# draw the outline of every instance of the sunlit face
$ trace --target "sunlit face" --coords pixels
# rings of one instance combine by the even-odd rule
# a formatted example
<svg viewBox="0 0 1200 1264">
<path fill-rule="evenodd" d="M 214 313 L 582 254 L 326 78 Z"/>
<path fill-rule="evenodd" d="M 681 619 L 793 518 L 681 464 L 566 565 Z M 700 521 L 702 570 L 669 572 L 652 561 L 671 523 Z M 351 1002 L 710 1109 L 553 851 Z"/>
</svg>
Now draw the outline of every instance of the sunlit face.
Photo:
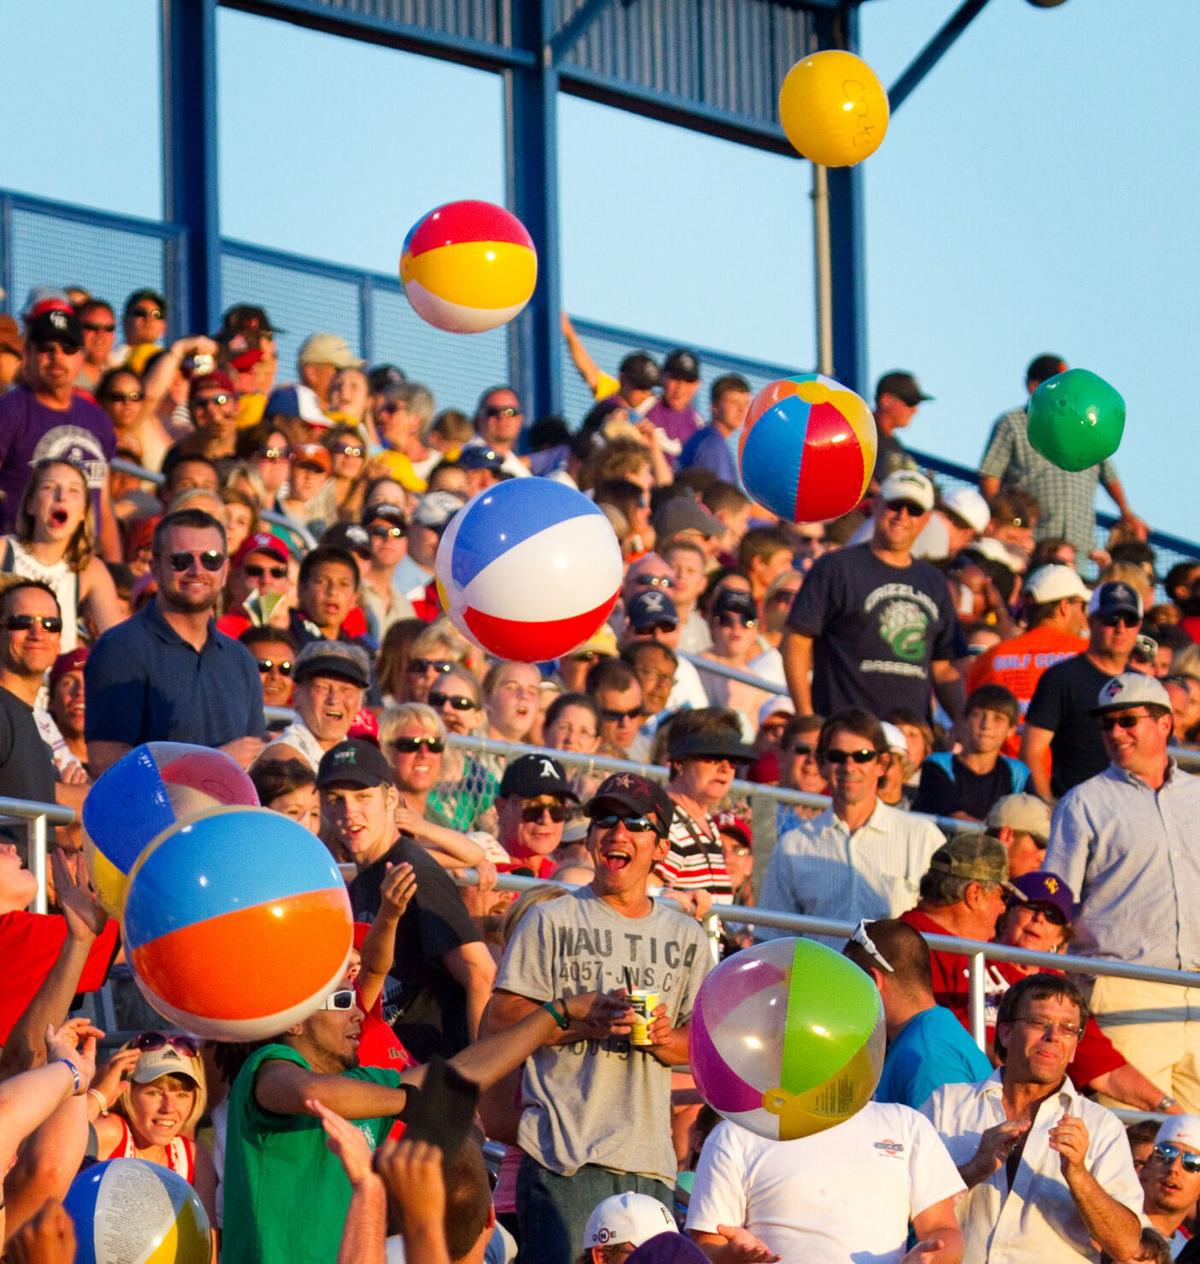
<svg viewBox="0 0 1200 1264">
<path fill-rule="evenodd" d="M 1014 1022 L 998 1024 L 998 1034 L 1006 1049 L 1006 1078 L 1010 1076 L 1019 1083 L 1053 1086 L 1062 1082 L 1068 1064 L 1075 1053 L 1081 1028 L 1081 1015 L 1077 1006 L 1066 997 L 1052 997 L 1034 1001 L 1023 1000 L 1018 1018 Z"/>
<path fill-rule="evenodd" d="M 78 374 L 83 361 L 83 352 L 58 342 L 45 342 L 38 344 L 28 344 L 26 352 L 26 371 L 33 389 L 50 393 L 61 392 L 70 388 Z"/>
<path fill-rule="evenodd" d="M 229 567 L 221 532 L 215 528 L 174 526 L 162 535 L 153 569 L 159 586 L 159 600 L 171 609 L 183 612 L 196 613 L 212 609 L 225 583 Z M 210 554 L 225 559 L 215 572 L 205 568 L 202 559 Z M 177 557 L 182 561 L 187 554 L 185 570 L 175 571 L 171 558 Z"/>
<path fill-rule="evenodd" d="M 292 498 L 305 504 L 318 494 L 329 478 L 329 474 L 322 465 L 315 461 L 301 459 L 292 461 L 290 467 L 290 482 Z"/>
<path fill-rule="evenodd" d="M 130 1087 L 127 1107 L 132 1129 L 145 1145 L 165 1145 L 179 1135 L 195 1104 L 196 1090 L 195 1084 L 181 1076 L 171 1074 L 145 1084 L 134 1084 Z"/>
<path fill-rule="evenodd" d="M 36 488 L 30 501 L 33 524 L 33 537 L 35 541 L 68 544 L 84 518 L 88 503 L 88 492 L 85 479 L 81 471 L 70 465 L 55 463 L 38 472 Z"/>
<path fill-rule="evenodd" d="M 637 655 L 633 668 L 642 687 L 644 708 L 648 714 L 657 715 L 667 707 L 669 697 L 675 681 L 676 665 L 663 649 L 643 649 Z"/>
<path fill-rule="evenodd" d="M 306 785 L 278 796 L 265 805 L 271 810 L 293 819 L 315 834 L 319 832 L 320 822 L 320 801 L 315 785 Z"/>
<path fill-rule="evenodd" d="M 510 740 L 521 741 L 529 733 L 538 710 L 540 673 L 533 665 L 513 662 L 505 665 L 496 680 L 487 707 L 489 720 L 492 726 Z"/>
<path fill-rule="evenodd" d="M 1143 705 L 1106 711 L 1100 718 L 1105 748 L 1113 763 L 1124 770 L 1143 775 L 1152 770 L 1164 754 L 1170 737 L 1173 720 L 1170 714 L 1151 715 Z"/>
<path fill-rule="evenodd" d="M 827 745 L 827 753 L 822 765 L 836 809 L 844 809 L 869 802 L 876 797 L 879 783 L 884 771 L 883 763 L 869 739 L 843 729 L 833 735 Z M 868 751 L 871 757 L 861 762 L 853 758 L 840 758 L 854 755 Z"/>
<path fill-rule="evenodd" d="M 817 749 L 820 729 L 799 731 L 787 744 L 780 747 L 779 761 L 780 781 L 783 786 L 809 793 L 828 794 L 828 787 Z"/>
<path fill-rule="evenodd" d="M 875 510 L 874 542 L 878 546 L 893 552 L 907 552 L 929 521 L 930 512 L 921 510 L 915 503 L 902 499 L 886 503 L 880 498 Z"/>
<path fill-rule="evenodd" d="M 50 700 L 50 713 L 65 736 L 72 739 L 82 736 L 85 722 L 85 687 L 83 670 L 79 669 L 63 673 L 56 682 Z"/>
<path fill-rule="evenodd" d="M 225 504 L 225 521 L 228 553 L 234 555 L 249 535 L 254 525 L 254 513 L 249 507 L 236 501 L 230 501 Z"/>
<path fill-rule="evenodd" d="M 517 439 L 523 423 L 523 413 L 519 399 L 511 390 L 501 389 L 492 392 L 481 402 L 478 425 L 479 433 L 490 445 L 508 447 Z"/>
<path fill-rule="evenodd" d="M 1145 1211 L 1164 1213 L 1183 1213 L 1193 1208 L 1200 1195 L 1200 1172 L 1188 1172 L 1183 1165 L 1183 1153 L 1196 1154 L 1200 1151 L 1176 1139 L 1170 1142 L 1182 1152 L 1169 1160 L 1156 1154 L 1152 1146 L 1140 1177 L 1145 1193 Z"/>
<path fill-rule="evenodd" d="M 702 757 L 684 759 L 678 775 L 671 780 L 671 789 L 679 791 L 700 803 L 710 810 L 716 807 L 726 796 L 736 775 L 736 765 L 728 759 Z"/>
<path fill-rule="evenodd" d="M 81 309 L 80 322 L 85 360 L 89 364 L 98 368 L 103 366 L 112 350 L 115 340 L 115 316 L 111 309 L 102 305 L 91 305 Z"/>
<path fill-rule="evenodd" d="M 36 877 L 25 868 L 15 845 L 8 843 L 0 843 L 0 912 L 10 912 L 24 909 L 32 902 L 37 892 L 38 886 Z"/>
<path fill-rule="evenodd" d="M 385 786 L 365 788 L 350 786 L 331 786 L 320 792 L 322 816 L 334 839 L 357 864 L 367 865 L 390 844 L 393 831 L 393 820 L 397 797 L 395 791 Z"/>
<path fill-rule="evenodd" d="M 251 650 L 259 666 L 263 692 L 264 705 L 282 707 L 290 705 L 293 693 L 293 684 L 291 676 L 293 652 L 286 642 L 265 642 L 252 645 Z"/>
<path fill-rule="evenodd" d="M 741 836 L 731 831 L 722 829 L 721 838 L 726 867 L 730 876 L 731 884 L 735 891 L 751 878 L 753 870 L 753 854 L 751 848 Z"/>
<path fill-rule="evenodd" d="M 1066 945 L 1066 928 L 1058 910 L 1047 904 L 1030 902 L 1023 904 L 1017 903 L 1008 908 L 1005 914 L 1000 939 L 1006 945 L 1044 952 L 1060 952 Z"/>
<path fill-rule="evenodd" d="M 126 311 L 124 319 L 124 330 L 127 342 L 133 345 L 158 342 L 162 337 L 166 327 L 165 314 L 159 304 L 149 297 L 142 297 Z"/>
<path fill-rule="evenodd" d="M 757 650 L 758 620 L 745 618 L 740 612 L 726 611 L 710 617 L 709 624 L 714 653 L 744 664 Z"/>
<path fill-rule="evenodd" d="M 554 749 L 593 754 L 598 747 L 599 737 L 594 716 L 587 707 L 573 705 L 561 707 L 553 722 L 546 725 L 544 733 L 544 743 Z"/>
<path fill-rule="evenodd" d="M 362 706 L 365 690 L 348 680 L 330 675 L 319 674 L 308 677 L 296 685 L 294 692 L 295 705 L 303 721 L 320 743 L 329 747 L 345 739 L 350 727 Z"/>
<path fill-rule="evenodd" d="M 631 831 L 621 819 L 606 829 L 595 823 L 588 830 L 587 845 L 595 866 L 593 889 L 600 896 L 617 896 L 645 889 L 654 865 L 666 855 L 668 848 L 667 840 L 651 830 Z"/>
<path fill-rule="evenodd" d="M 339 561 L 330 560 L 317 565 L 299 588 L 300 603 L 304 612 L 323 630 L 340 628 L 354 606 L 358 589 L 358 573 Z"/>
<path fill-rule="evenodd" d="M 131 373 L 117 373 L 110 379 L 102 396 L 98 402 L 113 422 L 114 427 L 119 431 L 132 427 L 142 407 L 142 387 L 138 378 Z"/>
<path fill-rule="evenodd" d="M 559 796 L 541 795 L 530 798 L 510 794 L 496 801 L 501 844 L 516 856 L 533 855 L 548 856 L 561 845 L 565 819 L 553 821 L 551 812 L 562 814 L 567 802 Z M 527 820 L 525 816 L 532 816 L 533 820 Z"/>
<path fill-rule="evenodd" d="M 983 754 L 995 753 L 1001 749 L 1012 730 L 1012 724 L 1006 715 L 999 711 L 984 707 L 975 707 L 968 711 L 963 720 L 964 734 L 968 750 Z"/>
<path fill-rule="evenodd" d="M 677 604 L 687 606 L 696 602 L 703 590 L 705 582 L 705 569 L 703 557 L 692 549 L 669 549 L 666 558 L 675 579 L 675 587 L 672 595 Z"/>
<path fill-rule="evenodd" d="M 392 738 L 392 746 L 385 752 L 390 759 L 396 784 L 401 793 L 426 794 L 441 780 L 444 758 L 444 752 L 431 750 L 430 741 L 442 742 L 441 735 L 415 720 L 405 723 Z M 419 739 L 413 751 L 401 750 L 397 744 L 406 744 L 414 739 Z"/>
<path fill-rule="evenodd" d="M 595 699 L 601 715 L 600 730 L 601 740 L 621 751 L 626 751 L 636 736 L 644 717 L 642 692 L 640 684 L 636 681 L 624 690 L 605 688 L 598 690 Z"/>
<path fill-rule="evenodd" d="M 461 671 L 453 670 L 439 676 L 429 689 L 427 701 L 437 712 L 447 732 L 462 734 L 473 732 L 479 721 L 481 710 L 478 691 L 474 681 L 464 675 Z"/>
<path fill-rule="evenodd" d="M 3 616 L 0 620 L 0 658 L 7 670 L 21 677 L 36 677 L 51 667 L 61 650 L 61 631 L 49 631 L 42 620 L 61 618 L 57 602 L 51 594 L 39 588 L 19 588 L 3 604 Z M 33 616 L 34 620 L 28 628 L 15 628 L 4 625 L 23 616 Z"/>
</svg>

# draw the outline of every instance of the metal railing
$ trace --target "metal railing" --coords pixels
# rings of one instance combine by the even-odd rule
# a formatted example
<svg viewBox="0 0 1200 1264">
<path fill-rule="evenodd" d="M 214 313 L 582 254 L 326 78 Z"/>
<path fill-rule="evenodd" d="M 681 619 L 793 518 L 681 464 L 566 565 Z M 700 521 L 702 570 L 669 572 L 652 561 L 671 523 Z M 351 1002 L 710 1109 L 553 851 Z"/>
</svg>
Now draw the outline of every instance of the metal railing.
<svg viewBox="0 0 1200 1264">
<path fill-rule="evenodd" d="M 59 805 L 14 798 L 0 797 L 0 817 L 23 820 L 25 824 L 29 866 L 37 881 L 37 890 L 32 907 L 35 912 L 46 913 L 48 909 L 48 881 L 47 868 L 48 846 L 48 825 L 73 825 L 77 816 L 72 809 Z"/>
</svg>

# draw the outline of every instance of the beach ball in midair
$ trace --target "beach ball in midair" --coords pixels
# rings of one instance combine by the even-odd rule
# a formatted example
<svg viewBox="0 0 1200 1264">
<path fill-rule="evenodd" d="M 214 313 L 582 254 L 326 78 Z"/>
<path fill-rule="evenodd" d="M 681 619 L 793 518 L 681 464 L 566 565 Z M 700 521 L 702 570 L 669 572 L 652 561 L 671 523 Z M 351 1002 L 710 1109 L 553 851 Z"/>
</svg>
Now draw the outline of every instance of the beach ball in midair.
<svg viewBox="0 0 1200 1264">
<path fill-rule="evenodd" d="M 448 615 L 462 632 L 487 651 L 504 659 L 538 662 L 561 657 L 589 639 L 612 612 L 623 578 L 621 548 L 608 520 L 593 502 L 576 490 L 549 478 L 527 477 L 508 480 L 476 494 L 451 521 L 439 545 L 434 568 Z"/>
<path fill-rule="evenodd" d="M 62 1204 L 74 1223 L 76 1239 L 75 1264 L 210 1264 L 212 1250 L 212 1228 L 197 1192 L 182 1175 L 163 1165 L 135 1158 L 115 1158 L 84 1168 L 73 1180 Z"/>
<path fill-rule="evenodd" d="M 885 137 L 889 120 L 889 105 L 886 91 L 870 66 L 858 56 L 842 50 L 826 50 L 807 55 L 791 67 L 782 84 L 779 99 L 780 124 L 793 147 L 808 160 L 829 167 L 843 167 L 857 164 L 874 153 Z"/>
<path fill-rule="evenodd" d="M 867 492 L 877 453 L 877 429 L 871 410 L 862 398 L 832 379 L 819 374 L 799 374 L 767 384 L 751 401 L 739 440 L 739 463 L 743 485 L 754 499 L 784 519 L 797 522 L 825 521 L 839 517 L 855 508 Z"/>
<path fill-rule="evenodd" d="M 726 1118 L 762 1136 L 780 1141 L 813 1135 L 848 1120 L 869 1101 L 881 1076 L 886 1040 L 882 1002 L 871 978 L 848 960 L 824 945 L 800 938 L 782 938 L 764 942 L 725 959 L 707 977 L 699 990 L 690 1025 L 688 1061 L 702 1099 Z"/>
<path fill-rule="evenodd" d="M 250 1042 L 276 1035 L 311 1015 L 342 980 L 352 945 L 352 915 L 346 888 L 335 862 L 319 839 L 295 820 L 264 808 L 215 808 L 163 832 L 145 850 L 130 873 L 123 909 L 123 932 L 130 965 L 142 995 L 169 1022 L 199 1037 Z"/>
<path fill-rule="evenodd" d="M 454 333 L 478 333 L 501 326 L 516 317 L 531 299 L 537 279 L 537 255 L 531 236 L 518 218 L 504 208 L 484 201 L 465 200 L 441 205 L 418 220 L 404 239 L 400 263 L 400 278 L 411 306 L 424 321 L 441 330 Z"/>
<path fill-rule="evenodd" d="M 211 807 L 235 804 L 257 806 L 260 800 L 249 776 L 231 757 L 216 749 L 178 742 L 152 742 L 135 747 L 102 774 L 88 792 L 82 811 L 85 854 L 99 901 L 109 914 L 118 917 L 129 872 L 146 845 L 167 828 Z"/>
<path fill-rule="evenodd" d="M 1090 468 L 1111 457 L 1119 447 L 1123 434 L 1126 412 L 1124 399 L 1107 381 L 1087 369 L 1069 368 L 1039 384 L 1031 396 L 1028 408 L 1028 435 L 1030 443 L 1043 457 L 1065 470 L 1076 472 Z"/>
</svg>

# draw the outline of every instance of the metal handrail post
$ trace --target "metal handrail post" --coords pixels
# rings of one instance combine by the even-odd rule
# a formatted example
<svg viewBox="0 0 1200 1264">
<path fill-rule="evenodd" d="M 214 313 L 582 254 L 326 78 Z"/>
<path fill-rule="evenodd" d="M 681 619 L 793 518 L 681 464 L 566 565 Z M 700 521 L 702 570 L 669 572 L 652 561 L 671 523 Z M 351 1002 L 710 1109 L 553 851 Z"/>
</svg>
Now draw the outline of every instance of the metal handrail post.
<svg viewBox="0 0 1200 1264">
<path fill-rule="evenodd" d="M 37 890 L 34 901 L 34 912 L 42 914 L 48 913 L 47 835 L 47 817 L 43 814 L 39 814 L 26 819 L 26 832 L 31 868 L 37 882 Z"/>
<path fill-rule="evenodd" d="M 968 1012 L 970 1034 L 979 1048 L 986 1053 L 986 1025 L 985 970 L 986 960 L 983 951 L 976 951 L 970 954 L 968 979 L 969 983 Z"/>
</svg>

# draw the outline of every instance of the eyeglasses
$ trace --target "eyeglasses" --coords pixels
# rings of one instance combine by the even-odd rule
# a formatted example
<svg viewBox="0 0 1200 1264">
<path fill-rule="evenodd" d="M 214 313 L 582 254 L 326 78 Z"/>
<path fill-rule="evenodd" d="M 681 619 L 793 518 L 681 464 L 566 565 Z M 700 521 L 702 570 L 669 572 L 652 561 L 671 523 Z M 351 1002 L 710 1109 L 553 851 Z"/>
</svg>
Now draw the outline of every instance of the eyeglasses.
<svg viewBox="0 0 1200 1264">
<path fill-rule="evenodd" d="M 379 539 L 384 539 L 391 538 L 396 539 L 403 538 L 405 534 L 404 528 L 397 526 L 372 526 L 367 529 L 369 536 Z"/>
<path fill-rule="evenodd" d="M 651 624 L 639 627 L 635 626 L 635 631 L 641 634 L 646 634 L 669 633 L 674 632 L 678 625 L 675 621 L 657 621 Z"/>
<path fill-rule="evenodd" d="M 1126 731 L 1134 729 L 1141 720 L 1151 718 L 1145 714 L 1131 714 L 1126 713 L 1118 715 L 1108 715 L 1102 716 L 1100 721 L 1103 731 L 1110 732 L 1116 727 Z"/>
<path fill-rule="evenodd" d="M 872 749 L 861 749 L 853 752 L 834 749 L 825 751 L 823 755 L 824 760 L 833 765 L 841 765 L 852 761 L 857 764 L 866 764 L 878 758 L 879 752 Z"/>
<path fill-rule="evenodd" d="M 268 674 L 273 670 L 278 669 L 279 673 L 286 677 L 290 677 L 293 665 L 290 660 L 275 660 L 269 659 L 256 660 L 258 664 L 258 669 L 262 675 Z"/>
<path fill-rule="evenodd" d="M 740 845 L 729 848 L 729 853 L 733 856 L 739 858 L 751 857 L 752 853 L 752 849 L 743 845 Z"/>
<path fill-rule="evenodd" d="M 268 576 L 278 579 L 286 578 L 288 572 L 286 566 L 265 566 L 254 564 L 247 564 L 242 567 L 246 575 L 251 578 L 260 579 Z"/>
<path fill-rule="evenodd" d="M 191 400 L 191 406 L 193 409 L 198 408 L 205 408 L 213 406 L 223 406 L 230 402 L 231 396 L 224 392 L 215 394 L 198 396 Z"/>
<path fill-rule="evenodd" d="M 889 973 L 894 973 L 894 968 L 883 955 L 871 938 L 866 928 L 866 919 L 860 919 L 850 941 L 863 948 L 878 965 Z"/>
<path fill-rule="evenodd" d="M 1186 1150 L 1172 1143 L 1166 1142 L 1160 1142 L 1155 1145 L 1152 1153 L 1155 1158 L 1167 1164 L 1173 1164 L 1176 1159 L 1181 1159 L 1184 1170 L 1190 1173 L 1200 1172 L 1200 1153 Z"/>
<path fill-rule="evenodd" d="M 553 823 L 562 823 L 568 818 L 568 808 L 562 804 L 553 804 L 535 803 L 526 805 L 521 812 L 521 820 L 527 823 L 540 822 L 547 813 Z"/>
<path fill-rule="evenodd" d="M 1139 626 L 1143 620 L 1131 612 L 1122 612 L 1122 613 L 1105 616 L 1100 620 L 1102 626 L 1111 629 L 1120 626 L 1127 628 L 1133 628 Z"/>
<path fill-rule="evenodd" d="M 334 453 L 338 455 L 357 457 L 362 457 L 364 454 L 364 450 L 361 446 L 346 444 L 337 447 L 333 449 Z"/>
<path fill-rule="evenodd" d="M 200 553 L 182 551 L 170 553 L 166 559 L 172 571 L 176 573 L 183 573 L 189 570 L 196 561 L 206 571 L 212 573 L 219 571 L 226 561 L 226 556 L 222 551 L 211 549 Z"/>
<path fill-rule="evenodd" d="M 666 588 L 668 589 L 676 586 L 676 582 L 674 578 L 670 576 L 660 576 L 644 574 L 639 574 L 636 578 L 636 582 L 643 586 Z"/>
<path fill-rule="evenodd" d="M 17 614 L 6 617 L 3 627 L 9 632 L 24 631 L 30 631 L 35 624 L 39 624 L 47 633 L 56 634 L 61 633 L 63 626 L 63 620 L 61 616 L 52 616 L 28 614 Z"/>
<path fill-rule="evenodd" d="M 119 403 L 137 403 L 142 401 L 144 397 L 143 393 L 139 391 L 121 392 L 115 391 L 111 391 L 106 394 L 106 398 L 108 402 Z"/>
<path fill-rule="evenodd" d="M 287 456 L 286 449 L 271 447 L 267 447 L 258 450 L 257 454 L 257 458 L 261 460 L 277 461 L 286 460 Z"/>
<path fill-rule="evenodd" d="M 429 705 L 436 709 L 449 705 L 455 710 L 462 711 L 477 709 L 478 705 L 474 700 L 468 697 L 447 694 L 439 691 L 431 691 L 428 699 Z"/>
<path fill-rule="evenodd" d="M 1067 1023 L 1059 1023 L 1043 1020 L 1018 1018 L 1011 1020 L 1016 1024 L 1039 1030 L 1044 1038 L 1049 1038 L 1057 1036 L 1067 1041 L 1078 1040 L 1082 1034 L 1082 1029 Z"/>
<path fill-rule="evenodd" d="M 393 750 L 398 753 L 415 753 L 426 747 L 430 753 L 439 754 L 444 751 L 445 745 L 443 739 L 430 736 L 420 737 L 399 737 L 393 740 L 391 744 Z"/>
<path fill-rule="evenodd" d="M 816 747 L 809 743 L 797 742 L 791 748 L 793 754 L 804 757 L 812 757 L 816 752 Z"/>
<path fill-rule="evenodd" d="M 321 1010 L 330 1011 L 348 1011 L 353 1009 L 356 1003 L 355 994 L 351 988 L 336 990 L 328 996 L 320 1007 Z"/>
<path fill-rule="evenodd" d="M 637 832 L 656 831 L 655 823 L 649 818 L 643 815 L 634 816 L 613 813 L 593 818 L 593 824 L 601 829 L 612 829 L 621 824 L 630 832 Z"/>
<path fill-rule="evenodd" d="M 726 613 L 718 616 L 717 623 L 722 629 L 730 629 L 740 627 L 744 627 L 748 629 L 756 629 L 758 625 L 758 619 L 745 619 L 741 616 L 734 613 Z"/>
<path fill-rule="evenodd" d="M 201 1043 L 189 1035 L 165 1033 L 157 1031 L 147 1031 L 139 1034 L 132 1040 L 132 1047 L 141 1052 L 149 1052 L 166 1047 L 170 1047 L 187 1057 L 198 1057 Z"/>
<path fill-rule="evenodd" d="M 114 332 L 116 327 L 114 323 L 81 322 L 81 328 L 86 331 L 96 333 L 110 333 Z"/>
<path fill-rule="evenodd" d="M 521 409 L 516 407 L 508 406 L 503 407 L 495 406 L 489 406 L 483 410 L 486 417 L 493 418 L 510 418 L 522 415 Z"/>
<path fill-rule="evenodd" d="M 420 657 L 409 660 L 406 670 L 415 674 L 422 674 L 431 671 L 441 674 L 447 673 L 457 665 L 453 662 L 446 660 L 434 660 Z"/>
<path fill-rule="evenodd" d="M 626 710 L 622 710 L 610 708 L 600 708 L 600 714 L 602 721 L 618 723 L 623 721 L 640 718 L 645 714 L 641 706 Z"/>
<path fill-rule="evenodd" d="M 1010 907 L 1027 909 L 1034 917 L 1039 915 L 1047 922 L 1060 927 L 1067 925 L 1067 919 L 1057 907 L 1049 904 L 1031 902 L 1013 896 L 1010 902 Z"/>
<path fill-rule="evenodd" d="M 163 318 L 164 314 L 161 309 L 154 307 L 138 307 L 131 310 L 131 315 L 144 319 L 152 319 L 157 320 Z"/>
<path fill-rule="evenodd" d="M 886 501 L 886 507 L 889 512 L 896 513 L 903 513 L 915 518 L 923 515 L 926 511 L 921 505 L 909 500 Z"/>
</svg>

